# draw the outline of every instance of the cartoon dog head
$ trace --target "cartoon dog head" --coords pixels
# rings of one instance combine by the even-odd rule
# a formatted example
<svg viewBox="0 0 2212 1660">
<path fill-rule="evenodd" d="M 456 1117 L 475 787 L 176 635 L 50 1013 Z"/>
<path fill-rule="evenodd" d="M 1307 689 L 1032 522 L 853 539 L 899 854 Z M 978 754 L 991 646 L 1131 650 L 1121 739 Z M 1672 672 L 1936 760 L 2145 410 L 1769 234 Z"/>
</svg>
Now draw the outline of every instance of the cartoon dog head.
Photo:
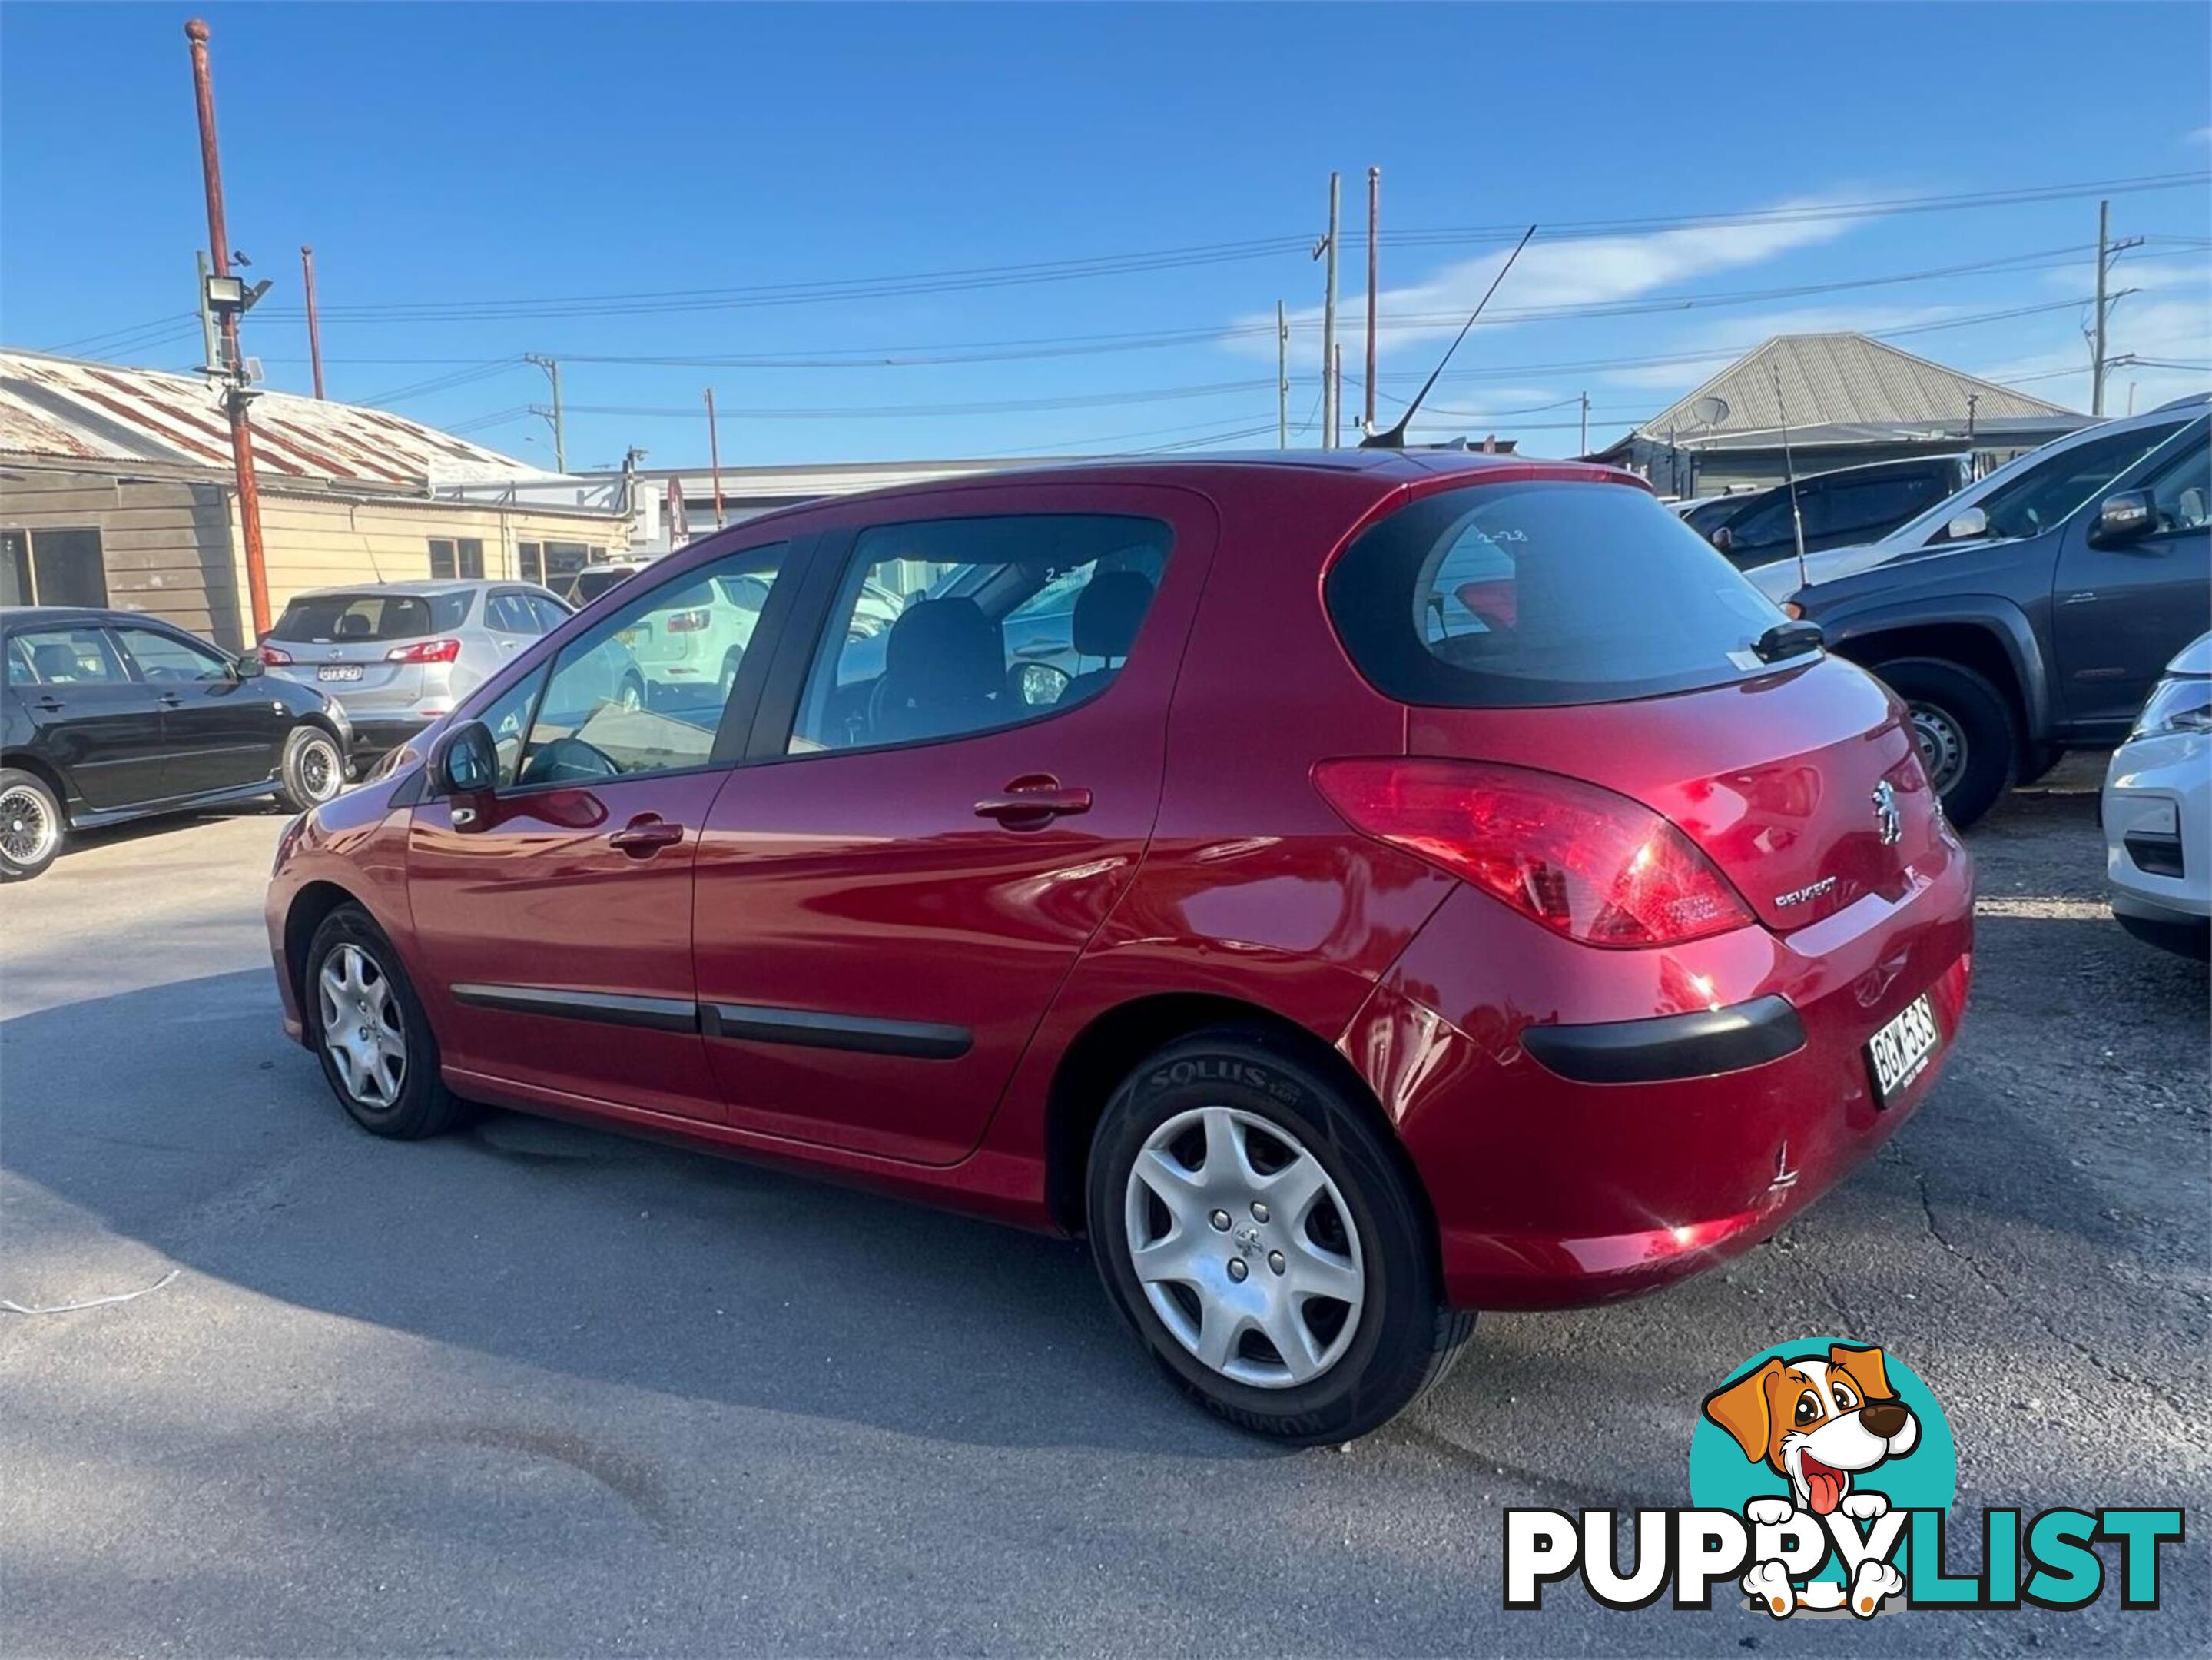
<svg viewBox="0 0 2212 1660">
<path fill-rule="evenodd" d="M 1832 1345 L 1826 1355 L 1769 1359 L 1751 1373 L 1706 1397 L 1704 1414 L 1735 1439 L 1749 1461 L 1765 1463 L 1789 1481 L 1798 1506 L 1823 1516 L 1833 1511 L 1850 1488 L 1852 1475 L 1911 1452 L 1919 1440 L 1919 1423 L 1889 1385 L 1881 1349 Z"/>
</svg>

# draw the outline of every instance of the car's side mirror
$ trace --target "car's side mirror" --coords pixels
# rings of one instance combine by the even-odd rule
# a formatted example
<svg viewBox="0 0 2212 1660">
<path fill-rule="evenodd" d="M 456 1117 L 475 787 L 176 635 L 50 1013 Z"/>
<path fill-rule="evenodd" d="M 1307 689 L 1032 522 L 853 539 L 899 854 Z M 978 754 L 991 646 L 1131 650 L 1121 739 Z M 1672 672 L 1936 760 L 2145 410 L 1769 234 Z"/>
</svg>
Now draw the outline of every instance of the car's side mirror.
<svg viewBox="0 0 2212 1660">
<path fill-rule="evenodd" d="M 1726 555 L 1733 547 L 1735 539 L 1732 531 L 1729 526 L 1723 526 L 1715 529 L 1711 534 L 1709 539 L 1714 549 Z"/>
<path fill-rule="evenodd" d="M 265 672 L 265 666 L 257 650 L 246 654 L 233 661 L 231 667 L 233 678 L 241 681 L 260 677 Z"/>
<path fill-rule="evenodd" d="M 1989 534 L 1989 520 L 1986 512 L 1979 507 L 1969 507 L 1951 519 L 1945 528 L 1945 538 L 1953 541 L 1978 538 Z"/>
<path fill-rule="evenodd" d="M 2157 514 L 2152 493 L 2147 490 L 2128 490 L 2106 496 L 2090 528 L 2088 540 L 2092 545 L 2101 547 L 2120 546 L 2142 538 L 2156 526 Z"/>
<path fill-rule="evenodd" d="M 480 721 L 467 721 L 446 733 L 435 757 L 434 774 L 452 798 L 451 821 L 456 830 L 476 829 L 498 781 L 498 755 L 490 730 Z"/>
</svg>

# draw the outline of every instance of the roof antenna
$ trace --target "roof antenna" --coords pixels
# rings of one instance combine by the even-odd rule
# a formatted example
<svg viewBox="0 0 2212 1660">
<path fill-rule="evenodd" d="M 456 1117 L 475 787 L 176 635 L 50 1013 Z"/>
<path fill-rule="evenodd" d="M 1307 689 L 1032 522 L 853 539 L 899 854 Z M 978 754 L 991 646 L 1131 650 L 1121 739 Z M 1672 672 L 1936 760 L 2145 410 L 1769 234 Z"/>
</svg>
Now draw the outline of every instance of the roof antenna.
<svg viewBox="0 0 2212 1660">
<path fill-rule="evenodd" d="M 1410 423 L 1465 337 L 1537 230 L 1533 223 L 1522 236 L 1437 367 L 1395 425 L 1387 430 L 1371 433 L 1362 440 L 1359 448 L 1404 449 Z"/>
</svg>

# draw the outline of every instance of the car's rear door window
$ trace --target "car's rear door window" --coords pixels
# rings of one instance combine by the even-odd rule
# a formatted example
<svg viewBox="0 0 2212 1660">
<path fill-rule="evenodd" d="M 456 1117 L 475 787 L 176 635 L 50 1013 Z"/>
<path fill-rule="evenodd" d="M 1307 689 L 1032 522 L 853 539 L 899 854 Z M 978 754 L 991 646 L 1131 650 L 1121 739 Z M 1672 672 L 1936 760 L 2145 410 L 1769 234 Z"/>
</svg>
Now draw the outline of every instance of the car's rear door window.
<svg viewBox="0 0 2212 1660">
<path fill-rule="evenodd" d="M 1325 579 L 1326 604 L 1340 637 L 1360 672 L 1383 694 L 1409 703 L 1450 707 L 1527 707 L 1607 702 L 1718 684 L 1769 671 L 1750 648 L 1783 615 L 1703 539 L 1639 487 L 1604 482 L 1526 481 L 1465 487 L 1418 499 L 1362 532 Z"/>
<path fill-rule="evenodd" d="M 806 683 L 787 748 L 792 754 L 933 741 L 1037 719 L 1104 693 L 1127 658 L 1155 596 L 1173 537 L 1166 523 L 1131 515 L 1014 514 L 873 526 L 860 535 Z"/>
</svg>

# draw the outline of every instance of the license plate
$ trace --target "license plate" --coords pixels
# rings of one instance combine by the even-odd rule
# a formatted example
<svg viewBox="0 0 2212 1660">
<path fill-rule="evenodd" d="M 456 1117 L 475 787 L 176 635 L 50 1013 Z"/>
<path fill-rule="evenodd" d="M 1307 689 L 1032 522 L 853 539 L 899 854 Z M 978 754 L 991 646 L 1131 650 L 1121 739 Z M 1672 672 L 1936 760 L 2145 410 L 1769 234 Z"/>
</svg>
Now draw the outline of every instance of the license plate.
<svg viewBox="0 0 2212 1660">
<path fill-rule="evenodd" d="M 324 682 L 357 681 L 362 678 L 363 670 L 359 665 L 324 666 L 318 669 L 318 679 Z"/>
<path fill-rule="evenodd" d="M 1875 1084 L 1877 1104 L 1886 1105 L 1923 1073 L 1942 1043 L 1929 995 L 1923 994 L 1884 1025 L 1870 1039 L 1866 1047 Z"/>
</svg>

